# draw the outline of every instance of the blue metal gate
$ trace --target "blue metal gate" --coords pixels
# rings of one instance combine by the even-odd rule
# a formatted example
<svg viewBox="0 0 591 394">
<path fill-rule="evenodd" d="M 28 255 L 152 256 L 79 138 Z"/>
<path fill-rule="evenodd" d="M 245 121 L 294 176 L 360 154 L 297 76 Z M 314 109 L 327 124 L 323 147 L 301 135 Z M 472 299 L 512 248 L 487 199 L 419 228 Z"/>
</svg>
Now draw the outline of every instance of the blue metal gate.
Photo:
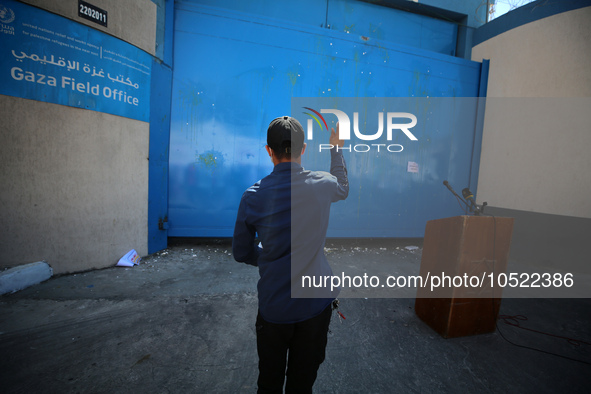
<svg viewBox="0 0 591 394">
<path fill-rule="evenodd" d="M 482 64 L 453 57 L 456 44 L 456 25 L 443 21 L 364 3 L 342 0 L 323 2 L 308 0 L 299 2 L 259 1 L 265 10 L 223 9 L 202 3 L 216 4 L 211 1 L 176 1 L 175 39 L 169 170 L 169 236 L 227 237 L 232 235 L 239 200 L 244 190 L 273 169 L 265 149 L 267 124 L 275 117 L 292 113 L 292 98 L 303 97 L 385 97 L 470 98 L 479 96 Z M 443 124 L 435 130 L 423 131 L 418 144 L 396 156 L 370 155 L 348 159 L 351 193 L 347 201 L 335 204 L 331 223 L 339 226 L 329 227 L 329 236 L 348 237 L 422 237 L 427 220 L 461 213 L 456 202 L 442 185 L 444 178 L 461 187 L 470 185 L 478 168 L 480 130 L 477 122 L 482 115 L 474 105 L 470 113 L 462 113 L 461 124 Z M 316 160 L 312 154 L 309 169 L 329 169 L 315 167 Z M 308 169 L 306 155 L 302 165 Z M 419 164 L 411 172 L 410 164 Z"/>
</svg>

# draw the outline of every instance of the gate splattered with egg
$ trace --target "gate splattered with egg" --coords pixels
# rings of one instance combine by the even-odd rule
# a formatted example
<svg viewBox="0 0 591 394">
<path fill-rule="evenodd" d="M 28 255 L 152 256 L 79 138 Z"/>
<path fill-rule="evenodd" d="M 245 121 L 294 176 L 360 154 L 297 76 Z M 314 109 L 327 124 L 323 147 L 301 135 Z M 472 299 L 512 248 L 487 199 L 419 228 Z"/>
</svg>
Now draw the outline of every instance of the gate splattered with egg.
<svg viewBox="0 0 591 394">
<path fill-rule="evenodd" d="M 277 18 L 200 4 L 196 1 L 183 1 L 176 4 L 175 38 L 169 186 L 169 236 L 228 237 L 232 235 L 239 200 L 244 190 L 273 169 L 265 149 L 267 124 L 275 117 L 287 114 L 299 117 L 302 111 L 293 109 L 292 102 L 298 98 L 331 98 L 338 107 L 339 98 L 396 97 L 448 98 L 453 105 L 455 98 L 475 98 L 482 91 L 481 74 L 482 64 L 454 57 L 457 32 L 456 25 L 443 21 L 360 2 L 352 12 L 352 1 L 308 1 L 294 3 Z M 416 146 L 391 156 L 370 152 L 363 156 L 344 153 L 348 162 L 351 191 L 348 200 L 334 205 L 328 235 L 335 237 L 422 237 L 427 220 L 462 213 L 441 182 L 447 178 L 453 185 L 476 187 L 475 176 L 478 168 L 481 131 L 478 101 L 474 100 L 461 114 L 461 124 L 430 120 L 440 126 L 423 131 Z M 329 170 L 314 151 L 308 151 L 303 160 L 304 168 Z"/>
</svg>

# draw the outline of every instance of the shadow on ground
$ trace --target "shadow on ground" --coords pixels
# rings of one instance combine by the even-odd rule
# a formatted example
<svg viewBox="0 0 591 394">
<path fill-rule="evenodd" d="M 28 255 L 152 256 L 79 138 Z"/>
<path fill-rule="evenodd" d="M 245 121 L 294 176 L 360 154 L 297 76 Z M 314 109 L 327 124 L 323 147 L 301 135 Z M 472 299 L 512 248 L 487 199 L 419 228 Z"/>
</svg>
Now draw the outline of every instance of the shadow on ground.
<svg viewBox="0 0 591 394">
<path fill-rule="evenodd" d="M 171 247 L 142 259 L 140 265 L 132 268 L 116 267 L 72 275 L 64 275 L 16 293 L 0 297 L 0 370 L 2 393 L 256 393 L 257 363 L 254 327 L 257 304 L 256 293 L 257 269 L 233 261 L 228 240 L 171 240 Z M 445 393 L 471 392 L 520 393 L 588 392 L 591 382 L 591 303 L 589 299 L 504 299 L 500 314 L 524 316 L 520 328 L 498 321 L 498 331 L 489 334 L 445 340 L 414 315 L 414 298 L 385 298 L 357 297 L 341 299 L 341 310 L 346 320 L 333 316 L 326 360 L 321 367 L 315 387 L 315 393 L 396 393 L 400 392 Z M 362 260 L 378 266 L 380 271 L 401 274 L 419 272 L 421 240 L 348 240 L 327 242 L 327 256 L 335 269 L 356 269 Z M 414 250 L 406 250 L 408 245 L 419 246 Z"/>
</svg>

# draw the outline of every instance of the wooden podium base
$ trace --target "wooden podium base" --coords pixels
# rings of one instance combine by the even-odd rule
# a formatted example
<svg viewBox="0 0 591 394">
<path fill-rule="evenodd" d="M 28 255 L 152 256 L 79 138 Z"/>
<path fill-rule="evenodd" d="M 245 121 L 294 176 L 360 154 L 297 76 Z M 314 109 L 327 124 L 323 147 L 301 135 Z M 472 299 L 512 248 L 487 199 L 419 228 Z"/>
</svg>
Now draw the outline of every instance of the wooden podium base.
<svg viewBox="0 0 591 394">
<path fill-rule="evenodd" d="M 423 279 L 430 278 L 427 286 L 418 288 L 415 309 L 417 316 L 445 338 L 450 338 L 494 332 L 502 296 L 502 289 L 492 286 L 498 274 L 506 271 L 514 218 L 496 218 L 484 216 L 458 216 L 429 221 L 426 227 L 421 264 L 420 274 Z M 431 284 L 437 285 L 439 280 L 439 286 L 431 288 Z"/>
</svg>

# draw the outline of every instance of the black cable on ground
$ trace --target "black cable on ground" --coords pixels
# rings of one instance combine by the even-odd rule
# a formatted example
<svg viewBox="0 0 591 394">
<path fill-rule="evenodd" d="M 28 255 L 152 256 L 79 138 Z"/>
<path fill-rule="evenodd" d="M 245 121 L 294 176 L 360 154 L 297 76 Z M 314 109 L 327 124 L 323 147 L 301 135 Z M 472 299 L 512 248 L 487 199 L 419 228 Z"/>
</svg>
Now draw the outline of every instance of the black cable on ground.
<svg viewBox="0 0 591 394">
<path fill-rule="evenodd" d="M 505 337 L 499 328 L 498 319 L 502 319 L 507 324 L 523 329 L 541 334 L 563 339 L 567 340 L 570 343 L 579 346 L 582 344 L 591 345 L 591 343 L 572 338 L 560 336 L 533 329 L 522 327 L 519 324 L 519 320 L 527 320 L 527 317 L 520 315 L 508 316 L 510 315 L 501 315 L 497 318 L 495 311 L 494 284 L 492 288 L 493 293 L 492 302 L 492 309 L 493 319 L 495 322 L 496 330 L 505 341 L 514 346 L 539 352 L 546 354 L 589 365 L 591 365 L 591 362 L 584 361 L 559 354 L 528 346 L 518 344 L 511 341 Z M 495 263 L 496 241 L 496 217 L 493 215 L 484 215 L 492 217 L 494 222 L 493 235 L 493 254 L 492 259 L 493 269 L 493 279 L 495 276 Z M 515 322 L 510 324 L 509 321 Z"/>
</svg>

